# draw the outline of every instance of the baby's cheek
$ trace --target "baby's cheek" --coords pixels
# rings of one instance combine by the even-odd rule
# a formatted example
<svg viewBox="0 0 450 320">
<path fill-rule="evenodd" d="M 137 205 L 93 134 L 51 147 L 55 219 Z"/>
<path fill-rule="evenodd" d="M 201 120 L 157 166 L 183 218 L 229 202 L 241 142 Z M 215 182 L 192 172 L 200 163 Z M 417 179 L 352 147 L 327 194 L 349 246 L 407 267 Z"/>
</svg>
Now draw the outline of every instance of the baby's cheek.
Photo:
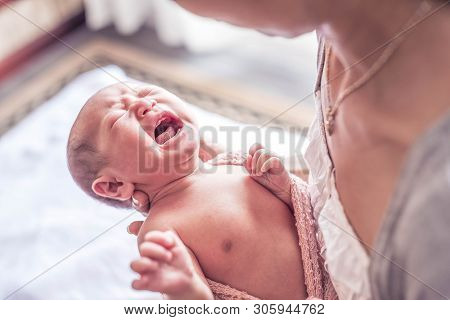
<svg viewBox="0 0 450 320">
<path fill-rule="evenodd" d="M 134 159 L 137 159 L 138 163 L 137 162 L 138 172 L 142 174 L 152 174 L 158 171 L 161 166 L 161 160 L 157 155 L 157 151 L 155 151 L 152 143 L 151 141 L 148 145 L 142 144 L 139 149 L 136 156 L 134 156 Z"/>
</svg>

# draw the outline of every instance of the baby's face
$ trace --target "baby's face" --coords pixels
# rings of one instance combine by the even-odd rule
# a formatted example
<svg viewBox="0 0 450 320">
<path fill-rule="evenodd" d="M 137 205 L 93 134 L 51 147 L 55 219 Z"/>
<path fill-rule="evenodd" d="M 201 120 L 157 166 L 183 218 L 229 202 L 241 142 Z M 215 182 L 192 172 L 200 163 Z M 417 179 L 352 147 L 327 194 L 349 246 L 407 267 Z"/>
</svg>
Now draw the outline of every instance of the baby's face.
<svg viewBox="0 0 450 320">
<path fill-rule="evenodd" d="M 192 172 L 195 168 L 197 162 L 199 146 L 198 132 L 192 121 L 193 117 L 189 115 L 182 100 L 169 92 L 157 86 L 149 85 L 139 86 L 127 83 L 114 85 L 103 90 L 94 97 L 92 103 L 92 117 L 97 120 L 92 125 L 98 126 L 97 145 L 99 153 L 106 158 L 108 165 L 101 174 L 108 174 L 117 177 L 122 180 L 136 184 L 144 184 L 159 187 Z"/>
</svg>

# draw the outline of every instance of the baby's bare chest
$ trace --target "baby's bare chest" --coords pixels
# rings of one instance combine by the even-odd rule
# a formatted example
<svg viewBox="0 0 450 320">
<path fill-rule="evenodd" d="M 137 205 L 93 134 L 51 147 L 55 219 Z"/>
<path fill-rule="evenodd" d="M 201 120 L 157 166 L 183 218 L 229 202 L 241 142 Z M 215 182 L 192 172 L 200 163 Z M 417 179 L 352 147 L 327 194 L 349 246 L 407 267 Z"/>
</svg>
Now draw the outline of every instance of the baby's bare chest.
<svg viewBox="0 0 450 320">
<path fill-rule="evenodd" d="M 261 265 L 268 264 L 271 255 L 281 250 L 277 246 L 281 243 L 294 250 L 298 248 L 292 215 L 287 207 L 281 201 L 243 172 L 218 172 L 207 179 L 198 182 L 180 195 L 175 201 L 176 212 L 185 212 L 176 222 L 176 229 L 185 243 L 195 254 L 206 274 L 214 273 L 216 279 L 243 272 L 247 274 L 248 270 L 240 270 L 241 267 L 254 263 Z"/>
<path fill-rule="evenodd" d="M 177 201 L 179 206 L 195 209 L 189 211 L 193 221 L 204 221 L 208 222 L 210 227 L 217 223 L 218 227 L 222 228 L 226 225 L 233 225 L 234 228 L 246 228 L 250 225 L 253 227 L 275 220 L 274 211 L 281 215 L 285 214 L 290 217 L 289 210 L 279 199 L 249 176 L 240 168 L 231 168 L 224 166 L 220 171 L 212 173 L 205 178 L 201 179 L 185 192 L 181 196 Z"/>
</svg>

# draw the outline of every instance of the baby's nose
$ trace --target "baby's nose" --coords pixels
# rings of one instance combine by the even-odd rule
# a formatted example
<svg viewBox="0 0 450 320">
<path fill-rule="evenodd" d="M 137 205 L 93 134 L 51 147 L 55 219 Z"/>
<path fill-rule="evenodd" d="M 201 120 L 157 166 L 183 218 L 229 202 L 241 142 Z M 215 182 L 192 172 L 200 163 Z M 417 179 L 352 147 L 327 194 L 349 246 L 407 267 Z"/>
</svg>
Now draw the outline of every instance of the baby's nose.
<svg viewBox="0 0 450 320">
<path fill-rule="evenodd" d="M 130 111 L 134 112 L 137 118 L 143 118 L 146 114 L 146 113 L 150 111 L 154 108 L 157 103 L 154 99 L 142 99 L 140 100 L 135 102 L 129 107 Z"/>
</svg>

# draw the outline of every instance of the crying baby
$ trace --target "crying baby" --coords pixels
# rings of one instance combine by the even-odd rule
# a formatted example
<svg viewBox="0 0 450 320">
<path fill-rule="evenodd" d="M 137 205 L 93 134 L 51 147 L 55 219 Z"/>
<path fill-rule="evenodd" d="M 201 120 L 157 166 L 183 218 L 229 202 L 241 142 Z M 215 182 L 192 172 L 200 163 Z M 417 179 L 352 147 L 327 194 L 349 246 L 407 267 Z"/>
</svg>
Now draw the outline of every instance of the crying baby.
<svg viewBox="0 0 450 320">
<path fill-rule="evenodd" d="M 280 159 L 259 145 L 251 146 L 247 157 L 205 161 L 200 160 L 200 140 L 196 123 L 181 99 L 164 89 L 153 85 L 139 85 L 131 83 L 118 83 L 101 90 L 89 99 L 80 112 L 71 130 L 67 148 L 68 167 L 75 182 L 89 195 L 110 205 L 130 208 L 133 193 L 137 191 L 147 193 L 152 205 L 138 235 L 140 258 L 132 262 L 131 268 L 140 275 L 132 284 L 135 289 L 161 292 L 169 299 L 304 299 L 313 294 L 308 285 L 309 274 L 304 272 L 308 248 L 302 245 L 300 222 L 294 211 L 306 210 L 292 202 L 293 183 Z"/>
</svg>

